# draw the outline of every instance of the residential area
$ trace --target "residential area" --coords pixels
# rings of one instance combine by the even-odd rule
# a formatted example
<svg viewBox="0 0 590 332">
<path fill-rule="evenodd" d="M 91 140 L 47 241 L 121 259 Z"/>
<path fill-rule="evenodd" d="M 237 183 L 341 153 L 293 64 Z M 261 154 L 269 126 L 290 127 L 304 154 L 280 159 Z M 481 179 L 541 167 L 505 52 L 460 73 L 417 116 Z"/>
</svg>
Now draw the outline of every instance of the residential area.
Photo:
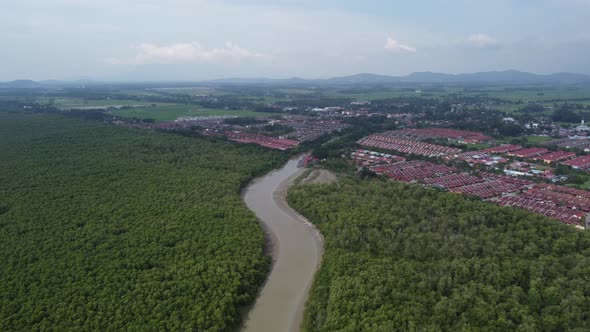
<svg viewBox="0 0 590 332">
<path fill-rule="evenodd" d="M 355 165 L 396 181 L 420 184 L 442 190 L 477 198 L 503 206 L 509 206 L 529 210 L 580 228 L 588 227 L 586 215 L 590 212 L 590 191 L 575 189 L 557 184 L 568 178 L 555 174 L 555 168 L 561 166 L 585 170 L 590 169 L 590 156 L 578 156 L 575 152 L 537 147 L 526 148 L 520 145 L 504 144 L 478 150 L 467 151 L 442 145 L 421 142 L 431 138 L 444 138 L 450 140 L 470 141 L 474 144 L 493 139 L 480 133 L 466 132 L 434 128 L 415 130 L 400 130 L 371 135 L 358 141 L 363 148 L 355 151 L 350 156 Z"/>
</svg>

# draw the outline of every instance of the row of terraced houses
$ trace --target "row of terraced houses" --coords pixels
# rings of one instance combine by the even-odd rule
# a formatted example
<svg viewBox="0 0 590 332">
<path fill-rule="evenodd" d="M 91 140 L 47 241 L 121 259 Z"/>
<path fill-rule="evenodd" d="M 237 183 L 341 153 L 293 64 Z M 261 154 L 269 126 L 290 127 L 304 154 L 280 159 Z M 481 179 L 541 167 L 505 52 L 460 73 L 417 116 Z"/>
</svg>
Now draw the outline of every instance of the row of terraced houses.
<svg viewBox="0 0 590 332">
<path fill-rule="evenodd" d="M 575 153 L 567 151 L 550 151 L 544 148 L 527 148 L 517 145 L 503 145 L 477 151 L 464 152 L 460 149 L 434 144 L 422 142 L 416 139 L 423 133 L 405 130 L 404 132 L 394 131 L 368 136 L 357 142 L 368 149 L 355 151 L 351 156 L 359 166 L 367 167 L 376 173 L 398 181 L 416 183 L 466 195 L 474 196 L 504 206 L 510 206 L 541 214 L 581 228 L 587 227 L 586 217 L 590 211 L 590 191 L 580 190 L 554 184 L 538 183 L 525 179 L 483 172 L 463 171 L 455 167 L 426 161 L 414 160 L 407 160 L 402 156 L 373 151 L 369 148 L 392 151 L 405 155 L 416 155 L 430 157 L 442 157 L 444 161 L 461 160 L 467 161 L 470 165 L 481 163 L 493 167 L 499 163 L 505 163 L 509 157 L 542 162 L 549 164 L 561 164 L 584 169 L 590 168 L 590 156 L 577 157 Z M 484 134 L 468 135 L 488 140 Z M 454 135 L 450 139 L 461 139 L 456 132 L 450 132 Z M 427 131 L 440 134 L 445 132 L 439 130 Z"/>
</svg>

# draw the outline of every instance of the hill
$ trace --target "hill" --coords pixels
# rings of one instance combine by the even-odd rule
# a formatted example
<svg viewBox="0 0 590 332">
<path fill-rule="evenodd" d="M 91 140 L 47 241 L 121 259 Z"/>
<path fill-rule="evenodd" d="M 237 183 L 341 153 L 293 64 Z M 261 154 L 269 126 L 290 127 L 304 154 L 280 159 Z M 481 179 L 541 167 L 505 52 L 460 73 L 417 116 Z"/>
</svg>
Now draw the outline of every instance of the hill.
<svg viewBox="0 0 590 332">
<path fill-rule="evenodd" d="M 262 78 L 228 78 L 202 81 L 156 82 L 139 82 L 135 84 L 150 86 L 192 86 L 196 84 L 224 84 L 247 85 L 299 85 L 303 86 L 316 85 L 373 85 L 415 83 L 450 84 L 574 84 L 590 84 L 590 75 L 571 73 L 558 73 L 546 75 L 542 75 L 512 70 L 506 71 L 496 71 L 460 74 L 451 74 L 428 72 L 417 72 L 404 76 L 391 76 L 366 73 L 322 79 L 304 79 L 295 77 L 283 79 Z M 13 89 L 48 88 L 78 86 L 86 84 L 101 85 L 99 81 L 76 81 L 78 82 L 48 80 L 48 81 L 17 80 L 9 82 L 0 82 L 0 88 Z M 109 82 L 110 85 L 118 83 Z"/>
<path fill-rule="evenodd" d="M 393 76 L 365 73 L 324 79 L 306 80 L 298 78 L 284 79 L 232 79 L 211 81 L 209 82 L 222 83 L 263 84 L 299 84 L 308 85 L 312 84 L 319 85 L 365 85 L 388 84 L 413 83 L 451 83 L 455 84 L 468 83 L 491 84 L 567 84 L 590 83 L 590 76 L 586 75 L 570 73 L 559 73 L 547 75 L 543 75 L 535 74 L 513 70 L 496 71 L 462 74 L 451 74 L 427 72 L 417 72 L 404 76 Z"/>
<path fill-rule="evenodd" d="M 541 75 L 511 70 L 506 71 L 497 71 L 463 74 L 450 74 L 427 72 L 418 72 L 410 74 L 406 76 L 392 76 L 369 74 L 361 74 L 314 81 L 318 83 L 341 84 L 382 84 L 405 83 L 462 83 L 515 84 L 561 84 L 590 83 L 590 76 L 580 74 L 564 73 L 560 73 L 548 75 Z"/>
</svg>

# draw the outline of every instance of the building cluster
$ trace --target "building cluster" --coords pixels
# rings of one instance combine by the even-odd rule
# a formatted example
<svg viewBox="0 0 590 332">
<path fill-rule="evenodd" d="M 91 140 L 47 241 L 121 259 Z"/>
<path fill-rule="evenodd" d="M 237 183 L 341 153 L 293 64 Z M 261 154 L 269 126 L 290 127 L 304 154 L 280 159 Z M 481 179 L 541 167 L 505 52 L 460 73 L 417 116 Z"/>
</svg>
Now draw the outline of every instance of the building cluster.
<svg viewBox="0 0 590 332">
<path fill-rule="evenodd" d="M 405 139 L 395 138 L 396 132 L 387 132 L 385 133 L 372 135 L 362 139 L 358 143 L 363 146 L 388 150 L 395 151 L 406 154 L 411 154 L 429 157 L 437 157 L 451 154 L 460 153 L 460 149 L 439 145 Z"/>
<path fill-rule="evenodd" d="M 581 169 L 586 170 L 590 169 L 590 156 L 578 156 L 573 152 L 564 151 L 560 150 L 561 151 L 550 152 L 546 152 L 542 154 L 538 154 L 526 156 L 522 156 L 524 158 L 529 158 L 533 160 L 543 161 L 544 163 L 551 164 L 556 164 L 560 165 L 570 166 L 575 169 Z M 515 156 L 521 157 L 518 155 Z"/>
<path fill-rule="evenodd" d="M 431 163 L 431 162 L 415 160 L 405 161 L 392 164 L 375 166 L 371 169 L 377 174 L 384 175 L 390 178 L 398 181 L 409 182 L 430 178 L 438 177 L 444 175 L 453 173 L 458 171 L 458 169 L 444 165 Z"/>
<path fill-rule="evenodd" d="M 294 139 L 300 142 L 312 141 L 324 135 L 334 133 L 332 132 L 341 131 L 349 126 L 339 121 L 335 120 L 333 121 L 319 120 L 317 121 L 292 121 L 278 122 L 294 129 L 294 131 L 286 136 L 289 138 Z"/>
<path fill-rule="evenodd" d="M 342 107 L 326 107 L 320 108 L 316 107 L 311 109 L 311 112 L 316 112 L 329 113 L 333 113 L 340 112 L 342 109 Z"/>
<path fill-rule="evenodd" d="M 578 137 L 574 138 L 566 138 L 554 140 L 549 141 L 544 143 L 544 145 L 549 146 L 555 146 L 560 148 L 569 149 L 576 149 L 581 150 L 586 152 L 590 152 L 590 140 L 586 137 Z"/>
<path fill-rule="evenodd" d="M 512 151 L 507 153 L 508 156 L 522 158 L 531 158 L 535 157 L 548 153 L 549 149 L 533 147 L 531 148 L 525 148 Z"/>
<path fill-rule="evenodd" d="M 549 190 L 546 188 L 534 188 L 525 192 L 521 196 L 526 198 L 539 200 L 548 202 L 552 202 L 561 206 L 576 210 L 581 210 L 586 212 L 590 212 L 590 199 L 586 197 L 580 197 L 572 195 L 566 193 L 562 193 Z"/>
<path fill-rule="evenodd" d="M 275 138 L 268 136 L 256 134 L 245 132 L 232 131 L 224 132 L 224 136 L 228 139 L 240 143 L 252 143 L 256 144 L 273 149 L 284 150 L 295 147 L 300 143 L 294 140 L 279 138 Z"/>
<path fill-rule="evenodd" d="M 524 148 L 518 145 L 504 145 L 500 146 L 481 150 L 478 152 L 489 154 L 504 154 L 508 156 L 535 161 L 542 162 L 546 164 L 550 164 L 570 166 L 575 169 L 579 169 L 590 170 L 590 156 L 579 156 L 574 152 L 561 150 L 555 151 L 549 151 L 548 149 L 535 147 L 531 148 Z"/>
<path fill-rule="evenodd" d="M 393 163 L 389 163 L 370 166 L 370 169 L 377 174 L 386 176 L 394 180 L 404 182 L 417 182 L 425 185 L 447 190 L 466 195 L 476 196 L 482 199 L 491 199 L 495 197 L 517 192 L 525 188 L 534 184 L 534 182 L 507 176 L 488 173 L 481 173 L 479 177 L 465 172 L 461 172 L 458 168 L 419 160 L 412 160 Z"/>
<path fill-rule="evenodd" d="M 174 121 L 153 123 L 155 122 L 128 121 L 118 120 L 112 122 L 116 125 L 137 128 L 163 130 L 195 130 L 200 132 L 205 135 L 214 136 L 224 136 L 233 141 L 247 143 L 254 143 L 266 147 L 284 150 L 297 145 L 301 142 L 305 142 L 314 140 L 324 135 L 345 129 L 349 125 L 337 120 L 317 120 L 304 117 L 289 116 L 282 119 L 277 120 L 265 118 L 257 118 L 262 123 L 244 125 L 230 124 L 225 120 L 237 118 L 236 116 L 199 116 L 195 117 L 181 117 Z M 281 124 L 294 130 L 284 137 L 274 137 L 252 133 L 253 129 L 261 128 L 270 124 Z"/>
<path fill-rule="evenodd" d="M 528 210 L 532 212 L 541 214 L 561 221 L 565 223 L 572 224 L 579 226 L 585 217 L 590 211 L 590 192 L 556 185 L 541 184 L 537 184 L 519 195 L 502 197 L 497 200 L 497 203 L 502 206 L 512 206 Z"/>
<path fill-rule="evenodd" d="M 562 180 L 559 176 L 556 176 L 551 168 L 546 168 L 538 166 L 538 165 L 523 161 L 515 161 L 505 166 L 504 171 L 505 175 L 518 176 L 523 176 L 543 178 L 555 182 Z"/>
<path fill-rule="evenodd" d="M 451 192 L 453 192 L 471 196 L 476 196 L 482 199 L 492 199 L 492 198 L 517 192 L 529 183 L 515 182 L 515 179 L 507 176 L 482 176 L 483 181 L 450 189 Z"/>
<path fill-rule="evenodd" d="M 482 151 L 467 151 L 456 154 L 448 155 L 443 158 L 446 160 L 461 160 L 467 163 L 471 166 L 478 165 L 476 164 L 484 165 L 492 167 L 496 167 L 498 164 L 505 163 L 509 160 L 501 156 L 496 156 L 486 153 Z"/>
<path fill-rule="evenodd" d="M 298 166 L 299 167 L 307 167 L 314 164 L 318 162 L 319 160 L 318 158 L 308 154 L 309 155 L 305 155 L 303 158 L 299 159 Z"/>
<path fill-rule="evenodd" d="M 555 205 L 555 204 L 526 198 L 517 196 L 505 196 L 498 199 L 497 203 L 501 206 L 509 206 L 527 210 L 531 212 L 544 215 L 551 218 L 556 219 L 568 224 L 579 225 L 586 213 Z"/>
<path fill-rule="evenodd" d="M 428 139 L 447 139 L 467 144 L 480 143 L 494 139 L 479 132 L 477 132 L 444 128 L 424 128 L 422 129 L 403 129 L 390 132 L 390 137 L 396 137 L 401 139 L 421 141 Z"/>
<path fill-rule="evenodd" d="M 225 119 L 237 118 L 234 116 L 203 116 L 201 117 L 186 117 L 180 118 L 174 121 L 164 122 L 146 122 L 131 120 L 126 121 L 120 120 L 113 121 L 112 124 L 127 127 L 143 129 L 168 130 L 179 130 L 195 128 L 200 128 L 204 131 L 211 132 L 227 130 L 233 126 L 225 123 Z"/>
<path fill-rule="evenodd" d="M 435 178 L 428 178 L 423 180 L 424 184 L 434 187 L 448 189 L 450 190 L 454 188 L 461 187 L 481 182 L 483 181 L 481 178 L 467 173 L 453 173 L 451 174 L 445 175 Z"/>
<path fill-rule="evenodd" d="M 294 131 L 282 137 L 274 137 L 258 134 L 248 133 L 248 128 L 241 126 L 232 126 L 232 131 L 224 131 L 223 135 L 233 141 L 244 143 L 254 143 L 265 147 L 284 150 L 297 146 L 302 142 L 311 141 L 316 139 L 323 135 L 330 134 L 336 131 L 339 131 L 349 126 L 339 121 L 316 120 L 300 119 L 290 119 L 274 121 L 272 123 L 291 127 Z"/>
<path fill-rule="evenodd" d="M 180 123 L 183 122 L 187 122 L 216 121 L 214 122 L 222 121 L 228 119 L 233 119 L 238 118 L 237 116 L 221 115 L 222 116 L 216 115 L 218 116 L 186 116 L 177 118 L 174 122 Z"/>
<path fill-rule="evenodd" d="M 524 209 L 580 227 L 583 223 L 585 217 L 590 211 L 590 192 L 561 186 L 545 184 L 536 184 L 531 181 L 508 176 L 482 172 L 477 175 L 462 172 L 456 168 L 424 161 L 415 160 L 392 163 L 388 160 L 382 164 L 370 164 L 370 168 L 377 174 L 384 175 L 396 181 L 418 183 L 460 194 L 479 197 L 480 199 L 492 201 L 502 206 L 511 206 Z"/>
<path fill-rule="evenodd" d="M 564 165 L 570 166 L 575 169 L 582 169 L 586 170 L 590 169 L 590 156 L 581 156 L 561 163 Z"/>
<path fill-rule="evenodd" d="M 351 154 L 351 157 L 357 166 L 363 167 L 376 165 L 381 164 L 390 164 L 406 160 L 406 158 L 389 154 L 374 151 L 359 149 Z"/>
<path fill-rule="evenodd" d="M 503 154 L 511 152 L 517 150 L 523 149 L 523 147 L 519 145 L 515 145 L 510 144 L 506 145 L 502 145 L 494 147 L 483 149 L 479 151 L 483 153 L 496 154 Z"/>
<path fill-rule="evenodd" d="M 541 161 L 547 164 L 555 163 L 561 161 L 567 160 L 572 158 L 576 156 L 577 155 L 573 152 L 563 151 L 559 151 L 551 152 L 534 157 L 532 159 L 536 161 Z"/>
<path fill-rule="evenodd" d="M 366 167 L 377 174 L 385 176 L 397 181 L 416 183 L 465 195 L 474 196 L 504 206 L 511 206 L 524 209 L 580 227 L 584 224 L 584 219 L 590 211 L 590 192 L 552 184 L 534 182 L 519 176 L 535 176 L 551 180 L 555 177 L 550 167 L 537 165 L 530 163 L 536 161 L 554 165 L 559 164 L 568 165 L 577 168 L 590 169 L 590 156 L 576 157 L 575 153 L 567 151 L 550 151 L 544 148 L 524 148 L 519 145 L 503 145 L 476 151 L 466 151 L 413 140 L 399 138 L 399 130 L 369 136 L 357 142 L 363 146 L 394 151 L 404 154 L 411 154 L 430 157 L 441 157 L 444 162 L 462 160 L 472 165 L 480 164 L 494 168 L 502 164 L 504 175 L 484 172 L 463 171 L 456 167 L 419 160 L 404 160 L 403 157 L 367 150 L 357 150 L 350 155 L 358 166 Z"/>
</svg>

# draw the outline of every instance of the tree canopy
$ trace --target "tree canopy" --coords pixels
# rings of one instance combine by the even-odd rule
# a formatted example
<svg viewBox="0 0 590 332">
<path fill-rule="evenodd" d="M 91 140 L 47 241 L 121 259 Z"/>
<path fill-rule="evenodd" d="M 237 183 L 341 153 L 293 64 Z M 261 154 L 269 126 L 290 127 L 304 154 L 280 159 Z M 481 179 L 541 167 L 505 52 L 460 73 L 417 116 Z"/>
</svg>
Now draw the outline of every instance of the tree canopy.
<svg viewBox="0 0 590 332">
<path fill-rule="evenodd" d="M 556 331 L 590 329 L 590 282 L 590 234 L 528 212 L 467 199 L 457 195 L 389 181 L 346 178 L 335 184 L 297 186 L 290 190 L 289 203 L 318 226 L 326 241 L 324 260 L 312 289 L 304 322 L 304 331 Z"/>
<path fill-rule="evenodd" d="M 0 258 L 0 330 L 183 330 L 216 331 L 227 330 L 239 323 L 241 306 L 251 303 L 269 268 L 270 260 L 264 253 L 264 234 L 255 217 L 244 205 L 239 195 L 241 187 L 252 178 L 278 166 L 285 159 L 284 155 L 255 147 L 181 137 L 176 135 L 129 129 L 53 115 L 0 112 Z"/>
</svg>

